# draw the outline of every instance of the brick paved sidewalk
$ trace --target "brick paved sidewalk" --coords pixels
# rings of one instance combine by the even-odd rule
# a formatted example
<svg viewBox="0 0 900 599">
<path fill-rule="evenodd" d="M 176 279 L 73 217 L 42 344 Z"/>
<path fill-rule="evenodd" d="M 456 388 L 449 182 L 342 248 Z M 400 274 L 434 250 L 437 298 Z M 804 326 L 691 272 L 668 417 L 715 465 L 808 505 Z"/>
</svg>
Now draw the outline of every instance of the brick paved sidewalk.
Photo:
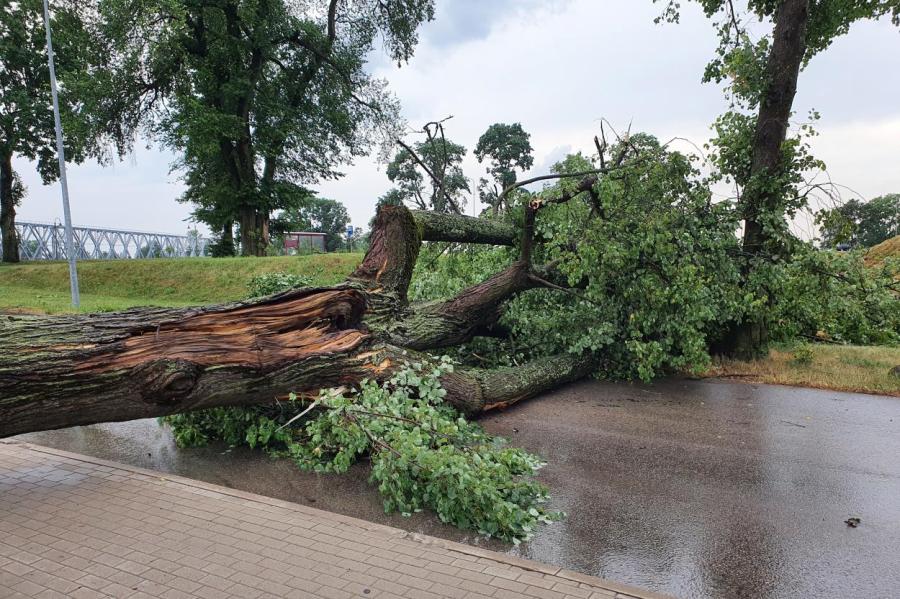
<svg viewBox="0 0 900 599">
<path fill-rule="evenodd" d="M 144 599 L 155 597 L 212 599 L 396 597 L 419 598 L 631 598 L 659 596 L 566 570 L 252 494 L 23 443 L 0 441 L 0 598 L 106 597 Z"/>
</svg>

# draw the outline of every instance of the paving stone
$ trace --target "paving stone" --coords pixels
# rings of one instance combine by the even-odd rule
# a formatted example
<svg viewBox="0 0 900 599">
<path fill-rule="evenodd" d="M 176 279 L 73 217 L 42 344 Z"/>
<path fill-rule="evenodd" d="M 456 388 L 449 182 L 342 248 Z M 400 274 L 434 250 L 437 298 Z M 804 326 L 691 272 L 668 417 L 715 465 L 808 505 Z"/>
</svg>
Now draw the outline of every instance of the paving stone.
<svg viewBox="0 0 900 599">
<path fill-rule="evenodd" d="M 585 599 L 589 597 L 626 599 L 659 598 L 654 594 L 539 563 L 398 530 L 336 514 L 179 477 L 159 474 L 18 442 L 0 442 L 0 598 L 35 599 L 114 597 L 124 599 L 271 599 L 347 599 L 352 597 L 471 598 Z"/>
</svg>

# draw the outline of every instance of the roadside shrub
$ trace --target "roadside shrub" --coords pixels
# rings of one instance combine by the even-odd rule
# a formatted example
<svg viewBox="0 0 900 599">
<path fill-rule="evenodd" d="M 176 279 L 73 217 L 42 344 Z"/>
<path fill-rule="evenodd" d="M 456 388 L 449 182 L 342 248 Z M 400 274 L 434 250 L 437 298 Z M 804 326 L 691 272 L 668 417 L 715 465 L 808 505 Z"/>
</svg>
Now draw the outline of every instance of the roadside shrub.
<svg viewBox="0 0 900 599">
<path fill-rule="evenodd" d="M 248 284 L 250 297 L 259 297 L 274 294 L 292 289 L 311 285 L 312 281 L 311 277 L 283 272 L 275 272 L 253 276 Z"/>
<path fill-rule="evenodd" d="M 795 349 L 794 348 L 792 361 L 796 364 L 802 366 L 807 366 L 812 364 L 814 356 L 812 349 L 809 344 L 799 344 Z"/>
</svg>

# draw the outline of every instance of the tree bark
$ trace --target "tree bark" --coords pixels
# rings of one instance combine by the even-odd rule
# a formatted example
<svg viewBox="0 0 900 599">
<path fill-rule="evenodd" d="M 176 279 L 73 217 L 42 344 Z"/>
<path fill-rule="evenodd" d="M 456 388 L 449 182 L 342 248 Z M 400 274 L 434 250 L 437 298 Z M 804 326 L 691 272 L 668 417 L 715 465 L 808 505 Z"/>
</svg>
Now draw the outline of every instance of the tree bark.
<svg viewBox="0 0 900 599">
<path fill-rule="evenodd" d="M 776 14 L 772 46 L 768 59 L 766 71 L 768 84 L 762 97 L 753 141 L 750 179 L 744 191 L 741 203 L 745 224 L 743 239 L 743 249 L 748 261 L 744 271 L 745 278 L 752 272 L 754 259 L 765 253 L 775 254 L 779 251 L 773 244 L 771 229 L 777 219 L 784 219 L 784 213 L 778 209 L 784 192 L 773 185 L 784 166 L 782 162 L 782 146 L 785 141 L 801 66 L 806 52 L 806 32 L 809 13 L 809 0 L 783 0 Z M 723 344 L 726 353 L 745 359 L 758 357 L 768 342 L 768 327 L 764 318 L 755 318 L 733 325 Z"/>
<path fill-rule="evenodd" d="M 241 256 L 265 256 L 267 248 L 269 244 L 269 218 L 268 214 L 264 213 L 253 207 L 245 207 L 240 209 L 239 214 L 239 218 L 241 241 Z"/>
<path fill-rule="evenodd" d="M 528 264 L 519 261 L 485 281 L 463 290 L 456 298 L 427 304 L 396 320 L 388 330 L 388 337 L 392 343 L 415 350 L 437 349 L 461 344 L 475 336 L 478 331 L 493 324 L 499 319 L 501 303 L 515 294 L 537 286 L 529 274 Z"/>
<path fill-rule="evenodd" d="M 15 229 L 15 217 L 16 199 L 14 193 L 14 173 L 12 165 L 12 153 L 1 153 L 0 158 L 0 234 L 2 234 L 2 256 L 3 262 L 16 263 L 20 261 L 18 236 Z"/>
<path fill-rule="evenodd" d="M 416 210 L 412 213 L 421 230 L 423 240 L 429 241 L 462 242 L 510 246 L 514 246 L 518 238 L 515 228 L 511 223 L 497 219 L 485 219 L 455 214 L 441 213 L 420 210 Z"/>
<path fill-rule="evenodd" d="M 443 376 L 442 382 L 450 402 L 465 414 L 472 415 L 496 409 L 503 409 L 538 394 L 586 377 L 596 370 L 598 362 L 593 356 L 558 355 L 524 364 L 520 366 L 485 370 L 463 370 Z"/>
<path fill-rule="evenodd" d="M 148 417 L 206 407 L 270 401 L 289 392 L 343 384 L 366 375 L 375 365 L 367 366 L 363 348 L 370 335 L 356 328 L 366 304 L 364 294 L 351 288 L 297 290 L 258 302 L 208 308 L 171 310 L 139 309 L 114 314 L 50 317 L 7 316 L 0 329 L 0 341 L 5 349 L 0 360 L 0 437 L 30 430 Z"/>
<path fill-rule="evenodd" d="M 533 285 L 526 262 L 521 261 L 450 300 L 419 308 L 408 306 L 407 291 L 423 235 L 416 216 L 402 206 L 386 206 L 377 215 L 366 257 L 344 284 L 333 287 L 300 289 L 261 299 L 219 306 L 181 309 L 134 309 L 118 313 L 44 317 L 0 314 L 0 437 L 38 430 L 164 415 L 209 407 L 269 403 L 288 394 L 357 383 L 364 378 L 384 380 L 407 360 L 423 358 L 417 351 L 464 342 L 476 335 L 480 327 L 495 321 L 502 301 Z M 444 377 L 448 403 L 469 414 L 508 405 L 562 383 L 586 376 L 596 363 L 587 356 L 558 356 L 510 369 L 487 370 L 461 369 Z"/>
</svg>

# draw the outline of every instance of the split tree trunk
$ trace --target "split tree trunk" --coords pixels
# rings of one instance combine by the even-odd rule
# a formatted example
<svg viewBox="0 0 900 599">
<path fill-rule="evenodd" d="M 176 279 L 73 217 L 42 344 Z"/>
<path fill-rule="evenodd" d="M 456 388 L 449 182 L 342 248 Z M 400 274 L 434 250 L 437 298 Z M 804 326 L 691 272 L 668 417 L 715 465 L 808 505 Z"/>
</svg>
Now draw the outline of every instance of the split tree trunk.
<svg viewBox="0 0 900 599">
<path fill-rule="evenodd" d="M 382 208 L 376 218 L 369 249 L 362 263 L 344 284 L 328 288 L 299 289 L 258 300 L 211 307 L 181 309 L 134 309 L 118 313 L 44 317 L 0 314 L 0 437 L 38 430 L 163 415 L 210 407 L 271 402 L 288 394 L 356 383 L 365 378 L 383 380 L 420 351 L 461 343 L 472 338 L 482 328 L 497 322 L 500 302 L 533 285 L 526 257 L 479 285 L 467 289 L 457 297 L 413 310 L 405 298 L 422 239 L 485 239 L 485 223 L 463 216 L 433 218 L 396 206 Z M 560 356 L 510 369 L 460 370 L 445 376 L 446 400 L 468 414 L 506 405 L 587 375 L 596 365 L 590 357 Z M 513 241 L 499 227 L 488 236 L 497 241 Z"/>
</svg>

